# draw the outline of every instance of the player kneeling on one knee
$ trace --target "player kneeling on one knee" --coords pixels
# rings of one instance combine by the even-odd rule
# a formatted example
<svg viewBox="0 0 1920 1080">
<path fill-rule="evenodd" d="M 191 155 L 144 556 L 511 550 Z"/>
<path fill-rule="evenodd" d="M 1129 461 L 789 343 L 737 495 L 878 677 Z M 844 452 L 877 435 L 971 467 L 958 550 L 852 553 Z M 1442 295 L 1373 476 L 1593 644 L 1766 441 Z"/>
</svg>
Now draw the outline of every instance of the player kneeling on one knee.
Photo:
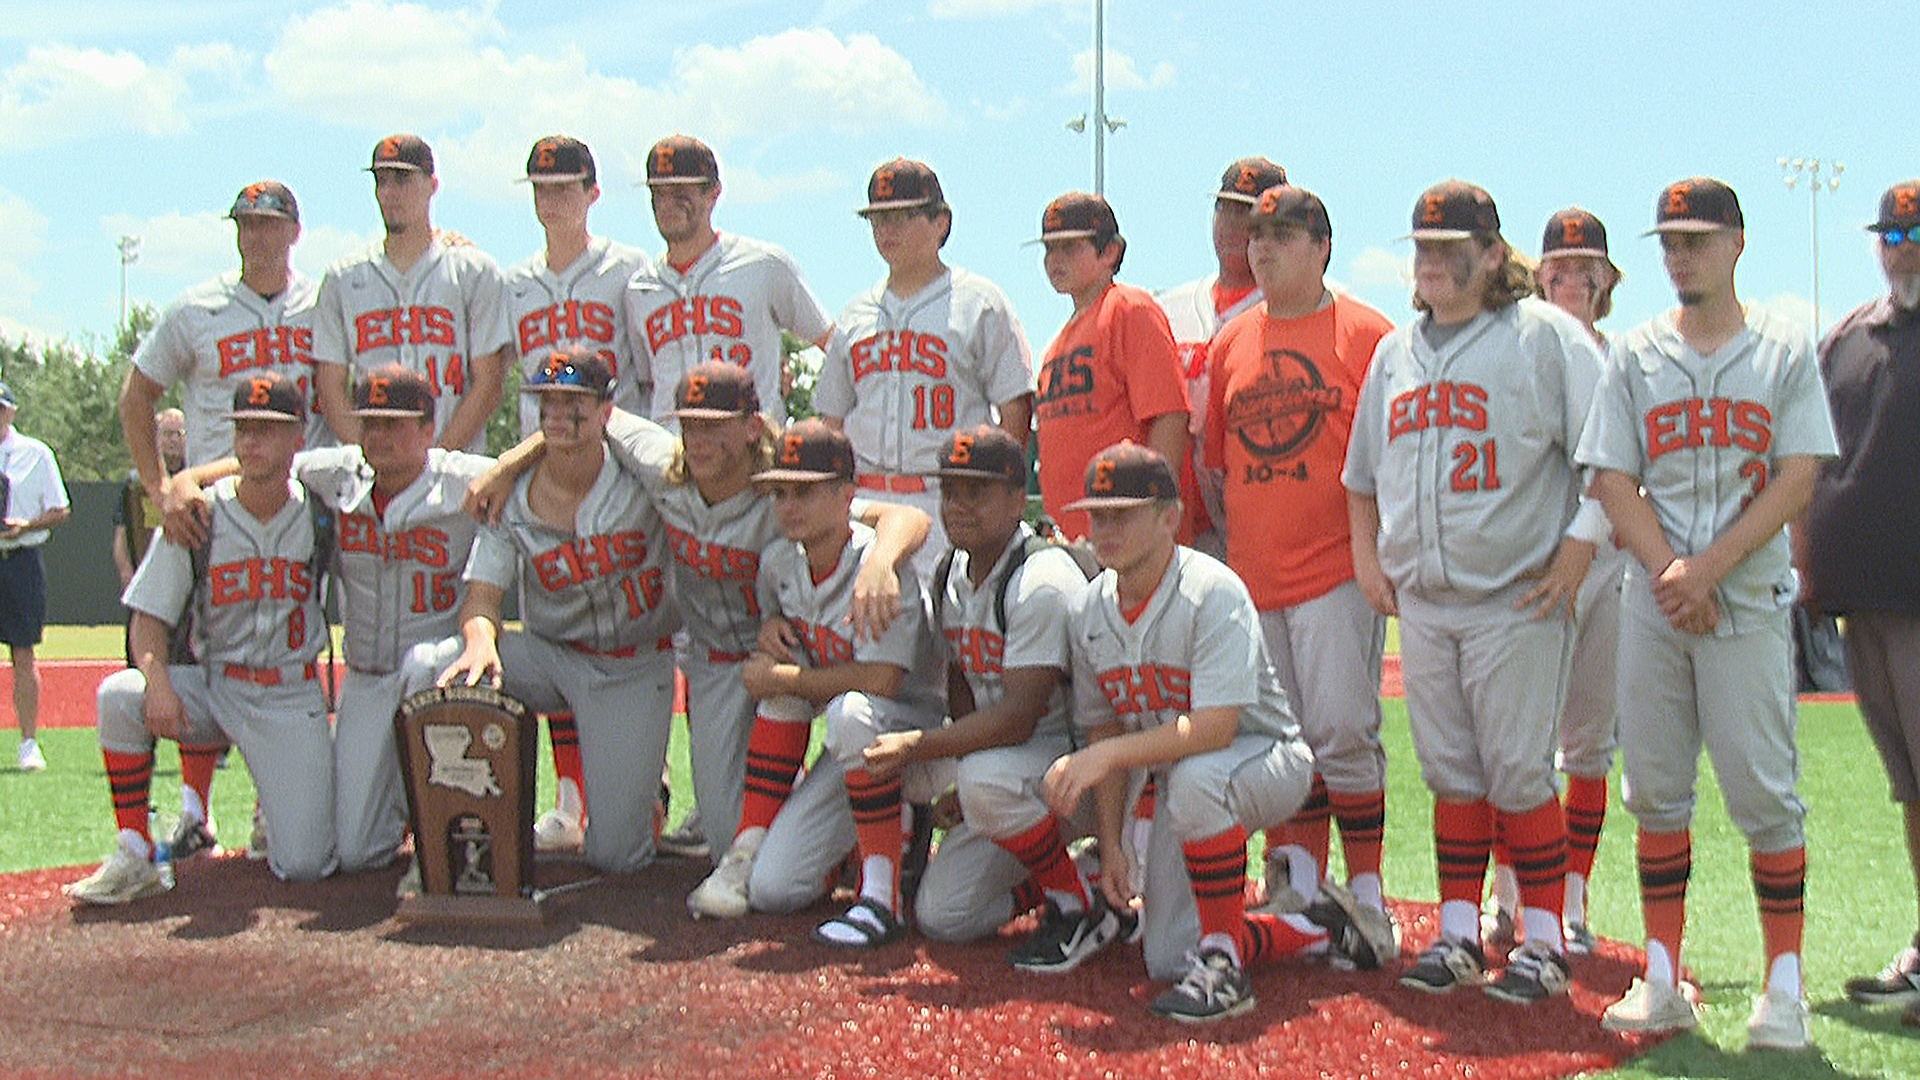
<svg viewBox="0 0 1920 1080">
<path fill-rule="evenodd" d="M 947 833 L 922 882 L 916 905 L 917 925 L 932 938 L 961 941 L 987 936 L 1042 897 L 1045 906 L 1039 929 L 1010 955 L 1015 967 L 1046 972 L 1067 972 L 1132 927 L 1132 911 L 1110 906 L 1067 855 L 1066 839 L 1085 830 L 1055 817 L 1042 795 L 1041 780 L 1050 763 L 1074 748 L 1068 721 L 1069 617 L 1086 587 L 1086 574 L 1065 548 L 1041 542 L 1022 520 L 1026 502 L 1026 460 L 1020 441 L 999 427 L 981 424 L 949 436 L 938 457 L 942 521 L 955 547 L 939 561 L 931 587 L 935 621 L 946 645 L 951 724 L 882 735 L 863 754 L 867 773 L 884 778 L 913 763 L 958 759 L 958 797 L 964 821 Z"/>
<path fill-rule="evenodd" d="M 116 848 L 95 874 L 65 887 L 66 894 L 85 903 L 117 904 L 165 891 L 173 884 L 169 871 L 155 864 L 147 813 L 155 737 L 173 738 L 185 747 L 237 743 L 249 765 L 273 842 L 268 866 L 284 880 L 314 880 L 335 871 L 331 735 L 316 664 L 326 634 L 315 552 L 320 543 L 305 489 L 290 478 L 290 465 L 303 440 L 305 397 L 293 381 L 273 373 L 252 378 L 236 389 L 232 414 L 240 475 L 212 489 L 206 543 L 194 552 L 170 539 L 152 545 L 122 600 L 135 612 L 131 632 L 137 666 L 103 680 L 97 694 L 100 737 L 119 832 Z M 183 617 L 193 619 L 199 659 L 169 655 L 170 626 Z"/>
<path fill-rule="evenodd" d="M 928 629 L 924 599 L 912 575 L 900 581 L 900 615 L 878 637 L 856 634 L 850 629 L 855 581 L 876 540 L 873 530 L 848 518 L 855 489 L 853 449 L 844 434 L 816 420 L 791 426 L 778 441 L 772 468 L 753 475 L 755 483 L 770 489 L 784 540 L 771 544 L 760 560 L 755 593 L 769 623 L 762 647 L 742 668 L 743 683 L 759 705 L 747 752 L 747 781 L 740 829 L 722 864 L 688 899 L 694 914 L 724 917 L 745 913 L 748 904 L 765 911 L 793 911 L 819 897 L 829 870 L 857 845 L 862 862 L 861 898 L 847 913 L 822 925 L 815 936 L 825 943 L 850 946 L 880 945 L 901 933 L 900 873 L 904 806 L 900 775 L 875 776 L 864 767 L 862 753 L 881 733 L 932 727 L 944 716 L 938 655 Z M 813 716 L 824 707 L 828 722 L 825 753 L 796 788 Z"/>
<path fill-rule="evenodd" d="M 1296 813 L 1308 793 L 1314 763 L 1267 654 L 1256 610 L 1245 585 L 1224 564 L 1175 542 L 1182 510 L 1174 470 L 1160 454 L 1129 442 L 1109 447 L 1091 461 L 1077 509 L 1090 511 L 1090 539 L 1104 572 L 1090 585 L 1070 623 L 1074 722 L 1089 741 L 1086 748 L 1056 759 L 1046 772 L 1042 788 L 1053 813 L 1065 818 L 1091 793 L 1103 862 L 1100 888 L 1115 909 L 1131 906 L 1129 857 L 1121 841 L 1133 771 L 1153 770 L 1160 796 L 1144 857 L 1144 947 L 1150 976 L 1179 981 L 1151 1004 L 1155 1013 L 1188 1023 L 1220 1019 L 1253 1007 L 1245 966 L 1261 958 L 1338 949 L 1353 963 L 1369 966 L 1377 962 L 1351 924 L 1352 895 L 1333 885 L 1309 916 L 1248 913 L 1244 906 L 1248 830 L 1276 826 Z"/>
</svg>

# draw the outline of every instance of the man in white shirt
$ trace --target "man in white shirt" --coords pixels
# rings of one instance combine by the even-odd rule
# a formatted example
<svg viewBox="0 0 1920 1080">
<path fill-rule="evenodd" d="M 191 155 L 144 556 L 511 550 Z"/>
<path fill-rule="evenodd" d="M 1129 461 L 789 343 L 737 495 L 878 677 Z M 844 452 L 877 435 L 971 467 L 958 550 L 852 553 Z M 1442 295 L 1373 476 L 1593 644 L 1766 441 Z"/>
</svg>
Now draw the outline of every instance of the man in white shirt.
<svg viewBox="0 0 1920 1080">
<path fill-rule="evenodd" d="M 8 645 L 13 669 L 13 701 L 21 732 L 17 761 L 22 772 L 41 771 L 47 766 L 36 739 L 40 683 L 35 666 L 35 649 L 40 642 L 45 619 L 45 575 L 39 551 L 51 528 L 70 516 L 69 500 L 55 457 L 45 443 L 13 430 L 18 403 L 10 387 L 0 382 L 0 517 L 5 518 L 0 528 L 0 640 Z"/>
</svg>

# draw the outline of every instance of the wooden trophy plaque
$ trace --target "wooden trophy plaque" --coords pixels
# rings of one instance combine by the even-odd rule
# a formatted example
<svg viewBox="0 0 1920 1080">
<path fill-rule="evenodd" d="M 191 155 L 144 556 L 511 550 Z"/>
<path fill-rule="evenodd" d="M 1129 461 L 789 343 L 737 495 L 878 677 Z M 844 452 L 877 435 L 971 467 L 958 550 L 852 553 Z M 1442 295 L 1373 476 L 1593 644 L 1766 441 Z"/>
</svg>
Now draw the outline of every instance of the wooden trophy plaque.
<svg viewBox="0 0 1920 1080">
<path fill-rule="evenodd" d="M 450 686 L 421 691 L 402 702 L 395 718 L 422 892 L 402 901 L 396 915 L 405 921 L 536 922 L 544 917 L 534 889 L 533 813 L 536 722 L 522 703 L 489 687 Z"/>
</svg>

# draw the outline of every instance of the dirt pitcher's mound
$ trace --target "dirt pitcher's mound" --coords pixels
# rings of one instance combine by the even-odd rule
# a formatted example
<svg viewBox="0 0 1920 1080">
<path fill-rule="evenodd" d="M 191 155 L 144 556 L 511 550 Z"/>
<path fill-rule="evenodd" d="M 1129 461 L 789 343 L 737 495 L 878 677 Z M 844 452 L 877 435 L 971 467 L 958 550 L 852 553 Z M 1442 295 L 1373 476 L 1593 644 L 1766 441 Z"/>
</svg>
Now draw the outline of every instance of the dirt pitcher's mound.
<svg viewBox="0 0 1920 1080">
<path fill-rule="evenodd" d="M 742 1080 L 808 1077 L 1095 1077 L 1406 1076 L 1555 1077 L 1612 1066 L 1644 1045 L 1601 1032 L 1597 1013 L 1628 985 L 1636 957 L 1617 943 L 1577 962 L 1572 996 L 1530 1008 L 1501 1005 L 1472 990 L 1435 998 L 1398 987 L 1391 972 L 1341 974 L 1315 962 L 1284 962 L 1255 972 L 1258 1007 L 1248 1016 L 1195 1030 L 1152 1018 L 1143 1006 L 1160 988 L 1145 980 L 1137 947 L 1116 947 L 1065 978 L 1019 975 L 1005 964 L 1006 940 L 950 947 L 911 938 L 871 953 L 851 954 L 812 943 L 808 933 L 829 908 L 794 917 L 694 923 L 683 906 L 703 867 L 677 861 L 553 898 L 548 923 L 535 929 L 422 928 L 393 921 L 396 869 L 299 887 L 274 881 L 262 864 L 231 856 L 188 864 L 174 892 L 120 909 L 71 909 L 57 889 L 84 868 L 0 876 L 0 1075 L 14 1076 L 616 1076 Z M 1397 904 L 1412 951 L 1434 935 L 1433 907 Z M 543 885 L 582 875 L 577 866 L 545 865 Z"/>
</svg>

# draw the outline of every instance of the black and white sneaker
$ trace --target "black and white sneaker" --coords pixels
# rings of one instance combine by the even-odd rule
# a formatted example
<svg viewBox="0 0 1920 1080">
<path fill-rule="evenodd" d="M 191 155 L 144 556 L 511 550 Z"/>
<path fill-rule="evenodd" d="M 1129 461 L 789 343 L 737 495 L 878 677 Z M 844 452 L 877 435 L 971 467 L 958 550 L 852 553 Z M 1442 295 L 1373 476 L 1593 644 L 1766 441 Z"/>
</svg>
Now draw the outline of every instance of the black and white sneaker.
<svg viewBox="0 0 1920 1080">
<path fill-rule="evenodd" d="M 1567 993 L 1571 972 L 1568 959 L 1545 944 L 1527 940 L 1510 954 L 1508 964 L 1498 979 L 1484 986 L 1485 993 L 1499 1000 L 1517 1004 L 1528 1004 Z"/>
<path fill-rule="evenodd" d="M 1189 969 L 1179 982 L 1152 1002 L 1150 1009 L 1154 1014 L 1183 1023 L 1206 1023 L 1245 1013 L 1253 1008 L 1255 1000 L 1243 969 L 1222 949 L 1206 949 L 1189 955 Z"/>
<path fill-rule="evenodd" d="M 1022 944 L 1009 952 L 1011 966 L 1024 971 L 1047 973 L 1067 973 L 1120 936 L 1123 929 L 1122 920 L 1096 893 L 1090 908 L 1074 914 L 1063 913 L 1053 901 L 1047 901 L 1040 925 Z"/>
<path fill-rule="evenodd" d="M 1485 982 L 1485 957 L 1477 943 L 1441 936 L 1401 976 L 1400 981 L 1403 986 L 1433 994 L 1447 993 L 1459 986 L 1476 986 Z"/>
<path fill-rule="evenodd" d="M 1307 918 L 1329 932 L 1329 964 L 1343 970 L 1375 970 L 1398 956 L 1397 931 L 1391 919 L 1385 912 L 1362 903 L 1343 886 L 1329 881 L 1321 883 L 1321 895 L 1304 911 Z"/>
<path fill-rule="evenodd" d="M 183 862 L 204 853 L 218 853 L 220 849 L 211 824 L 188 816 L 182 816 L 177 822 L 168 843 L 168 859 L 175 863 Z"/>
<path fill-rule="evenodd" d="M 1910 946 L 1899 954 L 1876 976 L 1862 976 L 1851 979 L 1844 985 L 1847 996 L 1856 1003 L 1874 1005 L 1920 1005 L 1920 949 Z"/>
</svg>

